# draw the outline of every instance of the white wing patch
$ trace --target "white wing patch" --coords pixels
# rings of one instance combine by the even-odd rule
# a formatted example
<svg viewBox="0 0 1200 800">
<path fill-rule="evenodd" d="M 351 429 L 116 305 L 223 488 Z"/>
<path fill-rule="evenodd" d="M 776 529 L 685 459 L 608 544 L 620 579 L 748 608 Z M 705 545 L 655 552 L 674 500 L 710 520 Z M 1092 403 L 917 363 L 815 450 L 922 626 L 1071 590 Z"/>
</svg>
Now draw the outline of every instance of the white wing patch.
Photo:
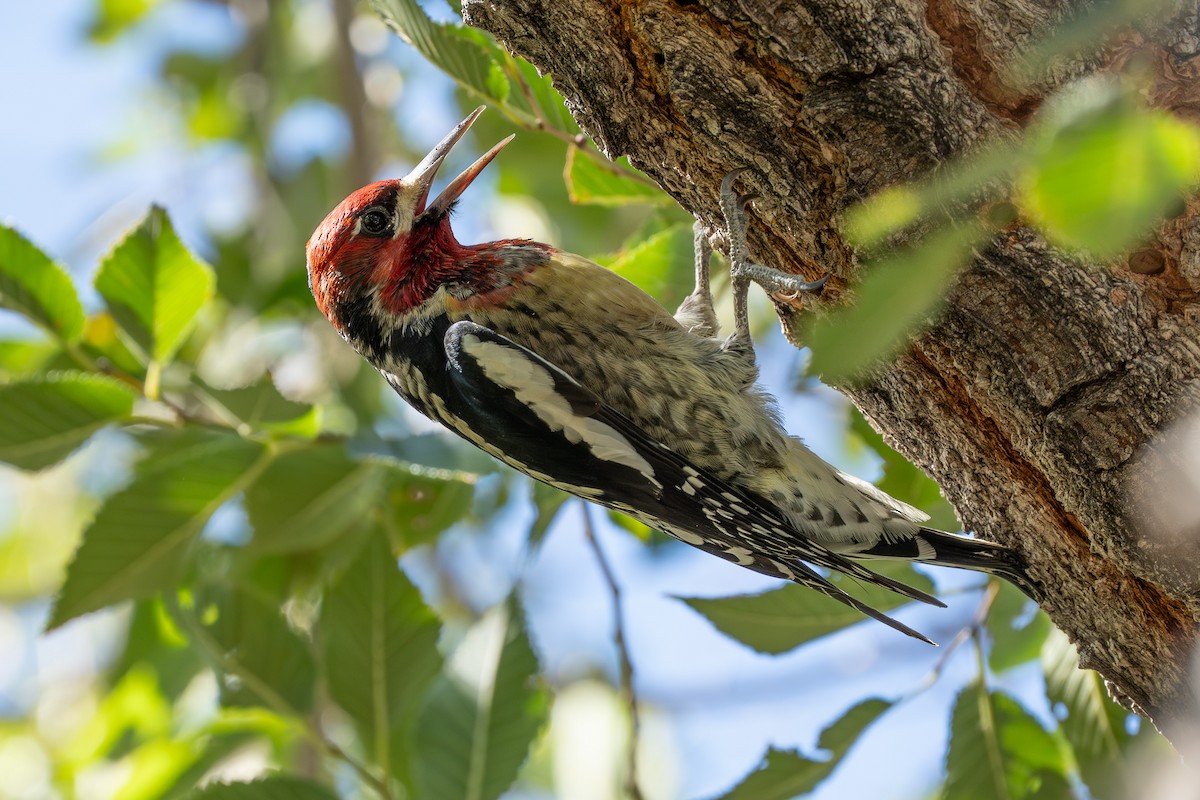
<svg viewBox="0 0 1200 800">
<path fill-rule="evenodd" d="M 652 467 L 625 437 L 609 425 L 589 417 L 581 417 L 573 412 L 568 401 L 554 389 L 554 378 L 547 369 L 507 347 L 468 334 L 461 337 L 462 349 L 475 360 L 489 379 L 514 391 L 518 399 L 536 414 L 540 420 L 553 430 L 558 431 L 571 443 L 585 443 L 597 458 L 627 466 L 643 474 L 648 481 L 661 488 Z"/>
</svg>

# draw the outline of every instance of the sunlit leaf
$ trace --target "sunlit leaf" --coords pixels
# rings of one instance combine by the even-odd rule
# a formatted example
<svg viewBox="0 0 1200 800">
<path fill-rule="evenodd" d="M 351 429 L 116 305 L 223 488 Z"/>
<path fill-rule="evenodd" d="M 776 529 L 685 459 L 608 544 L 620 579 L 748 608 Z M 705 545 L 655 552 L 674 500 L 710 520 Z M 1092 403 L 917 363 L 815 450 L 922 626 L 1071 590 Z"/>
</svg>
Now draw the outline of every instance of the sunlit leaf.
<svg viewBox="0 0 1200 800">
<path fill-rule="evenodd" d="M 575 203 L 621 206 L 631 203 L 648 203 L 657 205 L 674 206 L 675 201 L 641 175 L 636 177 L 624 160 L 617 164 L 605 164 L 590 156 L 579 148 L 571 147 L 568 151 L 565 175 L 570 200 Z"/>
<path fill-rule="evenodd" d="M 328 788 L 314 782 L 290 775 L 277 774 L 247 782 L 224 783 L 212 782 L 183 796 L 185 800 L 337 800 L 338 795 Z"/>
<path fill-rule="evenodd" d="M 55 263 L 43 252 L 13 228 L 0 224 L 0 307 L 14 310 L 51 331 L 58 337 L 69 342 L 77 340 L 83 331 L 84 314 L 73 283 L 62 267 Z"/>
<path fill-rule="evenodd" d="M 55 603 L 48 628 L 52 629 L 77 616 L 123 600 L 145 598 L 176 583 L 191 546 L 212 514 L 222 505 L 252 482 L 265 464 L 263 445 L 231 435 L 204 430 L 159 437 L 151 453 L 138 464 L 133 482 L 107 500 L 83 535 L 83 541 L 67 570 L 66 580 Z"/>
<path fill-rule="evenodd" d="M 1131 713 L 1121 708 L 1109 698 L 1101 676 L 1093 670 L 1080 668 L 1075 648 L 1062 632 L 1052 629 L 1046 639 L 1042 654 L 1047 697 L 1060 713 L 1060 727 L 1071 747 L 1080 773 L 1096 798 L 1128 798 L 1129 776 L 1125 771 L 1124 762 L 1131 739 L 1125 724 Z"/>
<path fill-rule="evenodd" d="M 356 461 L 348 457 L 341 442 L 297 448 L 279 455 L 246 494 L 246 509 L 255 534 L 251 546 L 256 552 L 275 553 L 308 550 L 327 545 L 353 526 L 370 525 L 370 511 L 378 505 L 384 485 L 384 468 L 370 460 Z"/>
<path fill-rule="evenodd" d="M 408 736 L 402 723 L 413 720 L 420 703 L 441 666 L 441 657 L 436 647 L 440 626 L 416 589 L 399 568 L 383 535 L 374 535 L 348 569 L 326 593 L 315 635 L 322 647 L 324 672 L 331 697 L 354 719 L 369 744 L 376 763 L 387 763 L 394 748 L 393 739 Z"/>
<path fill-rule="evenodd" d="M 795 752 L 770 749 L 760 766 L 720 800 L 788 800 L 811 792 L 836 769 L 842 759 L 867 728 L 892 706 L 892 702 L 873 698 L 857 704 L 822 732 L 818 746 L 829 754 L 820 760 L 811 760 Z"/>
<path fill-rule="evenodd" d="M 987 628 L 992 638 L 992 646 L 989 656 L 989 665 L 994 672 L 1001 672 L 1039 658 L 1045 639 L 1054 628 L 1046 614 L 1037 612 L 1029 613 L 1033 602 L 1018 589 L 1005 581 L 1001 581 L 999 593 L 991 608 L 986 621 Z"/>
<path fill-rule="evenodd" d="M 214 279 L 212 269 L 189 251 L 179 238 L 162 208 L 155 207 L 113 250 L 103 261 L 95 279 L 95 285 L 119 325 L 148 356 L 158 362 L 165 362 L 175 353 L 194 324 L 197 314 L 213 291 Z"/>
<path fill-rule="evenodd" d="M 721 632 L 757 651 L 772 654 L 781 654 L 820 637 L 842 630 L 867 618 L 854 609 L 815 591 L 795 584 L 788 585 L 761 594 L 714 598 L 680 598 L 707 619 Z M 839 575 L 831 579 L 872 607 L 885 612 L 911 602 L 909 598 L 875 585 L 857 585 Z M 873 565 L 876 571 L 926 592 L 934 591 L 930 580 L 905 565 Z"/>
<path fill-rule="evenodd" d="M 951 739 L 945 762 L 946 778 L 942 800 L 1016 800 L 1033 796 L 1068 798 L 1072 796 L 1065 778 L 1066 768 L 1062 754 L 1054 739 L 1017 701 L 1005 694 L 990 691 L 978 681 L 963 690 L 956 699 L 951 722 Z"/>
<path fill-rule="evenodd" d="M 1079 92 L 1093 91 L 1101 97 L 1094 103 L 1074 97 L 1062 98 L 1059 114 L 1049 110 L 1041 128 L 1040 143 L 1020 180 L 1022 209 L 1058 244 L 1103 257 L 1114 255 L 1136 243 L 1200 182 L 1200 129 L 1163 111 L 1151 109 L 1122 97 L 1108 99 L 1103 91 L 1087 84 Z"/>
<path fill-rule="evenodd" d="M 62 355 L 62 350 L 59 344 L 49 339 L 11 340 L 0 341 L 0 382 L 10 382 L 26 378 L 47 371 L 54 360 Z"/>
<path fill-rule="evenodd" d="M 136 397 L 132 390 L 112 379 L 95 375 L 63 372 L 29 380 L 0 386 L 0 460 L 27 470 L 38 470 L 61 461 L 105 425 L 129 417 Z"/>
<path fill-rule="evenodd" d="M 547 718 L 546 692 L 534 685 L 538 665 L 516 611 L 493 610 L 483 619 L 460 646 L 477 648 L 470 660 L 456 656 L 453 663 L 471 674 L 453 671 L 436 682 L 421 713 L 417 743 L 417 783 L 425 800 L 495 800 L 512 785 L 537 733 Z"/>
<path fill-rule="evenodd" d="M 108 42 L 125 32 L 130 27 L 138 22 L 157 4 L 158 0 L 99 0 L 95 5 L 95 16 L 89 27 L 89 34 L 96 42 Z"/>
<path fill-rule="evenodd" d="M 498 53 L 482 33 L 461 25 L 438 23 L 432 21 L 416 0 L 371 0 L 371 6 L 396 33 L 430 62 L 463 86 L 473 91 L 487 102 L 499 105 L 507 105 L 512 90 Z"/>
<path fill-rule="evenodd" d="M 804 340 L 814 352 L 809 370 L 831 381 L 849 378 L 894 352 L 901 344 L 906 333 L 919 324 L 939 306 L 950 283 L 966 263 L 972 247 L 986 234 L 981 226 L 972 222 L 949 227 L 931 234 L 916 246 L 868 267 L 851 307 L 814 321 Z"/>
<path fill-rule="evenodd" d="M 626 248 L 612 258 L 603 259 L 604 265 L 636 285 L 668 307 L 676 305 L 691 290 L 694 280 L 693 238 L 690 226 L 680 225 L 671 225 L 631 247 Z"/>
</svg>

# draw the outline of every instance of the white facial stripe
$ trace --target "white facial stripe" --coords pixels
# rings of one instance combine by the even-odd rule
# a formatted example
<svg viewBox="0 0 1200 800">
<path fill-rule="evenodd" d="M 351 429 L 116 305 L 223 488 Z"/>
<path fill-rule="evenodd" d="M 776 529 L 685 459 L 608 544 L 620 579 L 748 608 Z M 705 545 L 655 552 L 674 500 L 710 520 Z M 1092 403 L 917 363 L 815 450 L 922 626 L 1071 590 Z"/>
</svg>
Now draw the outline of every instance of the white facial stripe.
<svg viewBox="0 0 1200 800">
<path fill-rule="evenodd" d="M 549 371 L 511 348 L 482 340 L 469 334 L 462 337 L 462 347 L 467 354 L 476 359 L 484 373 L 491 380 L 514 391 L 518 399 L 535 413 L 551 430 L 560 431 L 569 442 L 586 444 L 594 455 L 603 460 L 618 463 L 637 470 L 656 486 L 660 486 L 653 469 L 624 436 L 610 426 L 592 418 L 580 417 L 572 411 L 568 402 L 554 388 L 554 380 Z"/>
</svg>

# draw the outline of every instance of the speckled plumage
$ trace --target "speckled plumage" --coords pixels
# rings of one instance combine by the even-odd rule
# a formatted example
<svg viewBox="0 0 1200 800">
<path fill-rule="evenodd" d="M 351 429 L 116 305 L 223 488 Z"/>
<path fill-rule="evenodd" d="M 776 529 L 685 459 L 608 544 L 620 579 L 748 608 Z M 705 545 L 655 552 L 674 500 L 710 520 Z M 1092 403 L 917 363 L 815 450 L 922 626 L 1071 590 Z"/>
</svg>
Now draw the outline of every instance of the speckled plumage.
<svg viewBox="0 0 1200 800">
<path fill-rule="evenodd" d="M 807 584 L 911 635 L 920 635 L 851 598 L 811 569 L 810 564 L 835 569 L 931 603 L 938 601 L 858 565 L 858 558 L 904 558 L 998 573 L 1032 593 L 1017 556 L 996 544 L 924 528 L 921 513 L 825 463 L 784 430 L 771 399 L 757 384 L 753 350 L 745 320 L 744 288 L 750 279 L 775 287 L 820 288 L 733 257 L 737 327 L 730 339 L 718 339 L 707 284 L 707 244 L 698 236 L 697 288 L 674 316 L 622 277 L 585 259 L 535 242 L 509 240 L 473 246 L 461 246 L 451 233 L 447 215 L 453 202 L 504 143 L 491 150 L 426 207 L 429 185 L 446 154 L 479 111 L 453 131 L 408 177 L 365 186 L 336 207 L 308 243 L 309 278 L 318 306 L 340 332 L 413 406 L 498 458 L 542 481 L 620 510 L 696 546 L 764 573 Z M 734 236 L 740 235 L 743 223 L 729 176 L 720 195 Z"/>
</svg>

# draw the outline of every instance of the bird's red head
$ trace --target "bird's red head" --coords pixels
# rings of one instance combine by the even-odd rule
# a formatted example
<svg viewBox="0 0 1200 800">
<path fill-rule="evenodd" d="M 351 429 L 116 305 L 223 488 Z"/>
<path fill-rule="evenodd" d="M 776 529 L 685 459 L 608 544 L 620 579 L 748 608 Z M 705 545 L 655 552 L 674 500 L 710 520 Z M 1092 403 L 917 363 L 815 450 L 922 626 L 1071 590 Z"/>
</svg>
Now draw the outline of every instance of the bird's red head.
<svg viewBox="0 0 1200 800">
<path fill-rule="evenodd" d="M 311 236 L 306 248 L 309 285 L 320 311 L 345 333 L 341 310 L 376 291 L 379 307 L 390 313 L 401 314 L 425 301 L 447 279 L 463 248 L 455 241 L 447 220 L 451 206 L 486 166 L 513 137 L 506 137 L 459 175 L 430 203 L 427 199 L 436 173 L 449 153 L 483 111 L 482 105 L 465 118 L 404 178 L 375 182 L 352 193 L 329 214 Z"/>
</svg>

